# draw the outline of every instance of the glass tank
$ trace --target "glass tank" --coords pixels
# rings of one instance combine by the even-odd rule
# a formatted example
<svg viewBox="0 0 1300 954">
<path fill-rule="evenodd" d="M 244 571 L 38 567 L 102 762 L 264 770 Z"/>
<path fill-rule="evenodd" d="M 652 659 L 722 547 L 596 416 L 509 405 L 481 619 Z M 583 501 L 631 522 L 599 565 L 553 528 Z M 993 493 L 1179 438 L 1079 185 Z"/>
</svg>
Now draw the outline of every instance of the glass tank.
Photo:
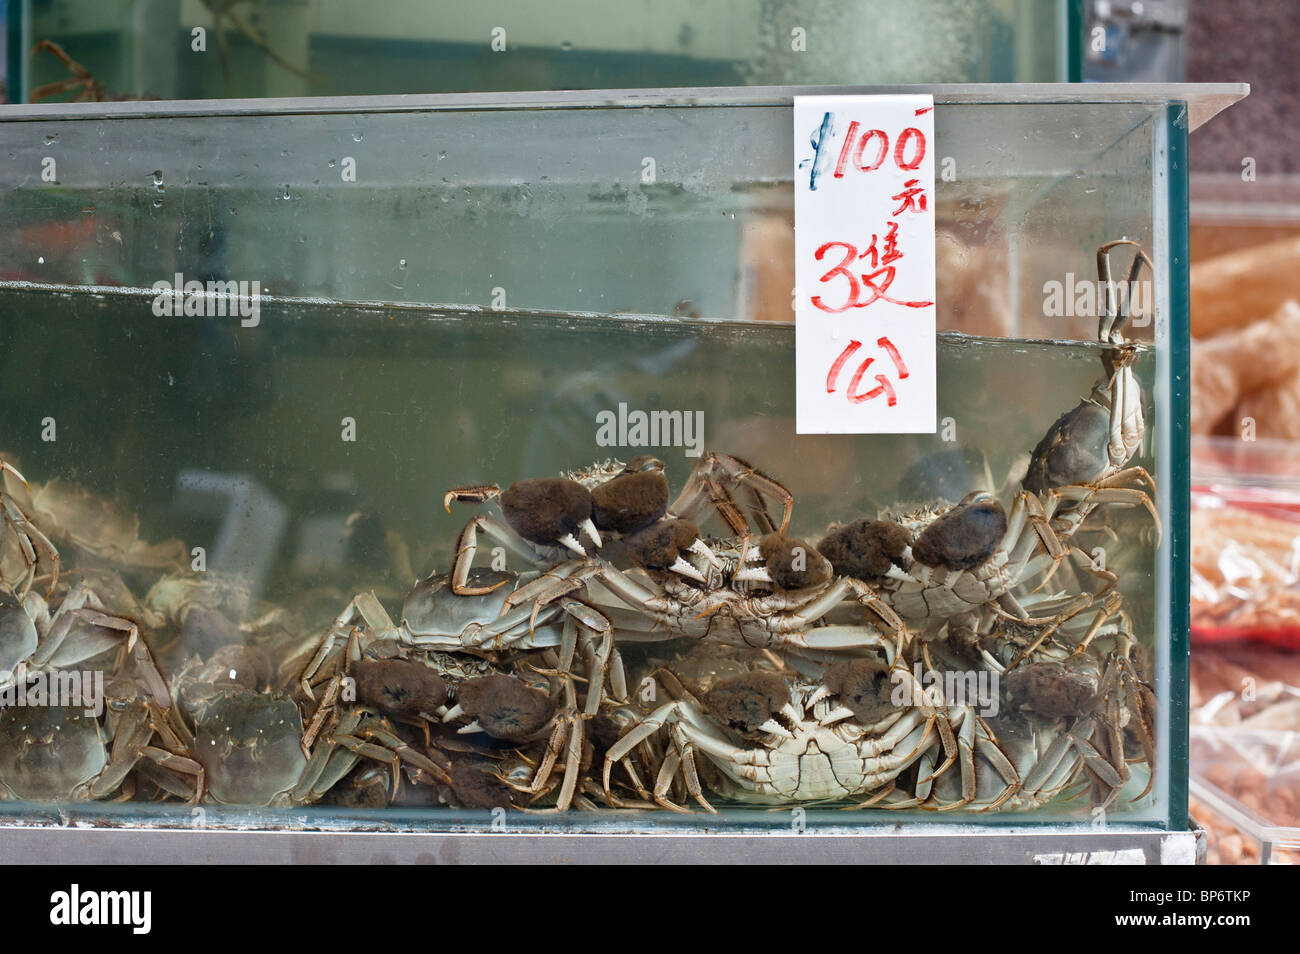
<svg viewBox="0 0 1300 954">
<path fill-rule="evenodd" d="M 17 819 L 57 810 L 92 822 L 229 825 L 423 828 L 496 823 L 607 827 L 968 824 L 1186 827 L 1187 583 L 1187 132 L 1244 92 L 1241 87 L 918 86 L 935 96 L 939 427 L 933 435 L 796 436 L 794 424 L 792 95 L 873 90 L 768 88 L 241 102 L 10 107 L 0 114 L 0 505 L 0 796 Z"/>
<path fill-rule="evenodd" d="M 1058 81 L 1081 80 L 1081 0 L 863 0 L 840 5 L 794 0 L 661 0 L 614 4 L 592 0 L 552 0 L 539 4 L 497 0 L 376 0 L 363 4 L 341 0 L 10 0 L 11 27 L 24 38 L 8 77 L 12 102 L 75 98 L 221 98 L 774 84 Z"/>
</svg>

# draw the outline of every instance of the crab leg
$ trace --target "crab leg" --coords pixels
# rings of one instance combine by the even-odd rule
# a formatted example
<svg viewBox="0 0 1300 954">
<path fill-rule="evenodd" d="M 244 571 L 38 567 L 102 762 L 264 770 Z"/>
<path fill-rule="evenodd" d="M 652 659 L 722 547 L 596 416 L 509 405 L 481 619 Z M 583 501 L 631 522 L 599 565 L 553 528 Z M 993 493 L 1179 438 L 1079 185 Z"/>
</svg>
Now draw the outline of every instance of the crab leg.
<svg viewBox="0 0 1300 954">
<path fill-rule="evenodd" d="M 873 649 L 880 648 L 883 642 L 879 631 L 872 627 L 864 625 L 837 624 L 820 627 L 814 627 L 788 634 L 780 641 L 781 645 L 793 648 L 826 651 Z"/>
<path fill-rule="evenodd" d="M 572 802 L 581 772 L 581 761 L 584 737 L 583 722 L 585 717 L 577 712 L 576 696 L 572 679 L 567 673 L 563 673 L 565 701 L 562 712 L 556 714 L 543 757 L 534 772 L 532 780 L 525 785 L 500 775 L 496 777 L 510 787 L 529 794 L 536 794 L 542 791 L 550 777 L 561 752 L 566 752 L 565 772 L 555 807 L 556 811 L 566 811 Z"/>
<path fill-rule="evenodd" d="M 228 17 L 244 37 L 255 46 L 259 48 L 274 62 L 286 70 L 302 78 L 312 80 L 318 79 L 313 74 L 287 61 L 270 46 L 265 39 L 260 36 L 237 15 L 232 8 L 233 4 L 229 4 L 221 11 L 221 15 Z M 218 35 L 222 36 L 225 32 L 218 26 Z"/>
<path fill-rule="evenodd" d="M 1061 733 L 1053 741 L 1023 781 L 1023 789 L 1036 794 L 1044 792 L 1054 793 L 1064 788 L 1079 770 L 1081 763 L 1079 758 L 1066 758 L 1072 747 L 1072 739 L 1068 733 Z"/>
<path fill-rule="evenodd" d="M 674 743 L 674 753 L 679 753 L 687 794 L 692 797 L 709 813 L 716 814 L 716 810 L 705 797 L 702 785 L 698 773 L 694 753 L 695 748 L 687 732 L 679 725 L 672 725 L 669 730 Z M 674 807 L 670 802 L 660 802 Z"/>
<path fill-rule="evenodd" d="M 391 619 L 373 592 L 366 592 L 356 596 L 336 619 L 300 677 L 300 685 L 308 699 L 316 699 L 312 690 L 312 681 L 323 671 L 328 671 L 327 663 L 332 665 L 339 652 L 346 652 L 348 660 L 354 662 L 360 659 L 360 642 L 354 622 L 359 618 L 381 638 L 385 638 L 396 630 Z M 344 647 L 338 647 L 341 640 Z"/>
<path fill-rule="evenodd" d="M 1115 788 L 1122 787 L 1123 781 L 1118 772 L 1100 753 L 1091 743 L 1091 738 L 1096 730 L 1095 720 L 1088 718 L 1079 721 L 1067 732 L 1067 738 L 1079 753 L 1085 765 L 1105 783 Z"/>
<path fill-rule="evenodd" d="M 901 810 L 919 807 L 930 798 L 933 785 L 935 761 L 935 748 L 932 744 L 922 752 L 917 762 L 917 780 L 912 797 L 904 800 L 886 803 L 883 807 L 888 810 Z M 874 798 L 859 807 L 868 807 L 875 802 Z"/>
<path fill-rule="evenodd" d="M 468 585 L 469 572 L 478 549 L 478 532 L 482 532 L 531 565 L 538 566 L 546 563 L 546 555 L 521 537 L 505 522 L 486 515 L 478 515 L 470 520 L 463 529 L 457 544 L 457 552 L 453 567 L 451 585 L 454 592 L 459 595 L 484 595 L 503 585 L 505 581 L 486 587 L 472 587 Z M 448 493 L 448 502 L 453 492 Z"/>
<path fill-rule="evenodd" d="M 19 506 L 3 489 L 3 478 L 5 473 L 13 474 L 31 496 L 31 488 L 25 477 L 9 463 L 0 459 L 0 516 L 14 529 L 28 571 L 23 585 L 16 595 L 20 601 L 25 597 L 35 579 L 40 559 L 47 559 L 51 565 L 51 580 L 47 596 L 53 593 L 59 577 L 60 557 L 52 542 L 31 522 Z"/>
<path fill-rule="evenodd" d="M 838 605 L 847 596 L 851 595 L 861 604 L 875 613 L 891 632 L 900 633 L 905 631 L 904 623 L 887 603 L 879 597 L 869 585 L 849 577 L 838 577 L 821 595 L 791 614 L 775 619 L 772 631 L 778 635 L 808 628 Z"/>
<path fill-rule="evenodd" d="M 695 467 L 678 497 L 669 507 L 668 514 L 697 522 L 707 505 L 711 505 L 727 524 L 734 535 L 743 536 L 750 532 L 749 524 L 728 489 L 728 485 L 735 487 L 744 486 L 752 493 L 752 507 L 762 533 L 777 529 L 766 512 L 766 496 L 782 502 L 783 513 L 778 532 L 784 533 L 789 524 L 793 506 L 793 495 L 780 483 L 739 458 L 716 452 L 708 452 Z"/>
<path fill-rule="evenodd" d="M 1020 776 L 1014 765 L 1002 751 L 987 724 L 983 719 L 976 716 L 976 743 L 978 750 L 990 763 L 1006 784 L 1002 793 L 992 802 L 979 808 L 979 812 L 995 810 L 1007 801 L 1019 790 L 1021 782 Z"/>
<path fill-rule="evenodd" d="M 1154 273 L 1154 265 L 1138 242 L 1128 239 L 1119 239 L 1105 243 L 1098 248 L 1096 255 L 1098 273 L 1106 299 L 1104 311 L 1105 315 L 1099 327 L 1098 340 L 1103 343 L 1119 343 L 1122 339 L 1119 333 L 1132 315 L 1125 313 L 1121 313 L 1116 302 L 1112 301 L 1110 295 L 1112 287 L 1110 260 L 1110 251 L 1119 246 L 1132 246 L 1136 252 L 1127 277 L 1128 287 L 1132 287 L 1141 271 L 1141 267 L 1145 265 Z"/>
<path fill-rule="evenodd" d="M 84 788 L 85 794 L 94 799 L 104 798 L 118 789 L 142 758 L 147 758 L 162 768 L 193 776 L 198 780 L 193 791 L 183 790 L 193 805 L 197 803 L 204 789 L 204 771 L 201 765 L 185 755 L 149 744 L 157 727 L 151 717 L 151 707 L 146 704 L 133 706 L 119 717 L 114 728 L 108 762 L 97 778 L 91 780 Z M 163 740 L 180 749 L 179 740 L 165 732 Z M 165 784 L 159 785 L 169 791 L 176 792 Z"/>
<path fill-rule="evenodd" d="M 1066 485 L 1050 491 L 1050 495 L 1069 501 L 1075 501 L 1080 505 L 1068 513 L 1073 514 L 1082 514 L 1102 505 L 1125 506 L 1143 506 L 1150 514 L 1156 529 L 1157 541 L 1162 535 L 1162 526 L 1155 502 L 1145 491 L 1132 488 L 1109 486 L 1113 477 L 1093 485 Z"/>
<path fill-rule="evenodd" d="M 351 748 L 351 743 L 363 739 L 373 739 L 381 744 L 375 745 L 365 742 L 352 750 L 382 763 L 389 761 L 388 756 L 413 766 L 435 777 L 444 784 L 453 784 L 450 775 L 440 766 L 413 748 L 382 724 L 372 724 L 372 720 L 364 720 L 363 725 L 353 736 L 336 736 L 335 741 Z"/>
</svg>

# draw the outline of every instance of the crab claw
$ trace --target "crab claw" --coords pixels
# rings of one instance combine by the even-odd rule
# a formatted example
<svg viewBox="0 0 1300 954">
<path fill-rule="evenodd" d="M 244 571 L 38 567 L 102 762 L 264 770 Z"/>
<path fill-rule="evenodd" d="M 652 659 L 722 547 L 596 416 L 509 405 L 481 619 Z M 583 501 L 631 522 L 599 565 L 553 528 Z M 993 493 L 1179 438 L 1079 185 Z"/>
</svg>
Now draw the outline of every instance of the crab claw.
<svg viewBox="0 0 1300 954">
<path fill-rule="evenodd" d="M 597 549 L 603 546 L 602 540 L 597 528 L 592 519 L 588 518 L 581 523 L 580 528 L 588 537 Z"/>
<path fill-rule="evenodd" d="M 788 739 L 793 738 L 793 734 L 775 719 L 769 719 L 756 727 L 761 731 L 766 732 L 779 737 Z"/>
<path fill-rule="evenodd" d="M 807 699 L 807 705 L 811 706 L 835 694 L 831 689 L 824 685 L 817 688 Z"/>
<path fill-rule="evenodd" d="M 578 541 L 571 533 L 566 533 L 557 540 L 561 545 L 580 556 L 586 557 L 586 551 Z"/>
<path fill-rule="evenodd" d="M 0 476 L 5 472 L 12 473 L 22 484 L 29 494 L 31 493 L 31 486 L 23 474 L 15 467 L 11 464 L 3 460 L 0 460 Z"/>
<path fill-rule="evenodd" d="M 459 703 L 447 709 L 441 720 L 445 723 L 452 722 L 466 714 L 463 708 Z"/>
<path fill-rule="evenodd" d="M 712 566 L 719 569 L 722 567 L 722 563 L 709 547 L 706 545 L 702 539 L 697 539 L 687 547 L 688 550 L 697 554 L 704 558 Z"/>
<path fill-rule="evenodd" d="M 705 576 L 694 566 L 679 555 L 669 568 L 671 571 L 695 580 L 702 583 L 707 583 Z"/>
<path fill-rule="evenodd" d="M 909 583 L 916 582 L 915 578 L 910 574 L 902 570 L 895 566 L 890 566 L 885 574 L 886 578 L 902 582 Z"/>
<path fill-rule="evenodd" d="M 735 581 L 746 581 L 767 583 L 769 584 L 773 583 L 773 579 L 767 568 L 762 566 L 748 566 L 740 570 L 734 574 Z"/>
<path fill-rule="evenodd" d="M 831 725 L 845 720 L 854 718 L 856 713 L 850 708 L 844 705 L 840 705 L 827 711 L 820 721 L 821 725 Z"/>
<path fill-rule="evenodd" d="M 457 730 L 457 734 L 466 734 L 481 733 L 485 731 L 477 720 L 475 720 Z"/>
</svg>

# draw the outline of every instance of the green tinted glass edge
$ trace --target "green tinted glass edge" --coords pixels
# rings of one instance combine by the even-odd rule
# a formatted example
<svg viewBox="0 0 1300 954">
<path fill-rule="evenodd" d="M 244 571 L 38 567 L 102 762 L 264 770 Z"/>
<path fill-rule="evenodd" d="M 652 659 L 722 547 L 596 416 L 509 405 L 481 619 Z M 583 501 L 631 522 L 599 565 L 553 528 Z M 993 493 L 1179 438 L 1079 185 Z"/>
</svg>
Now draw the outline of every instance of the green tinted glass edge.
<svg viewBox="0 0 1300 954">
<path fill-rule="evenodd" d="M 1169 482 L 1170 518 L 1170 650 L 1169 735 L 1170 741 L 1169 830 L 1184 830 L 1188 823 L 1189 630 L 1190 486 L 1190 395 L 1188 135 L 1186 103 L 1172 103 L 1165 107 L 1167 154 L 1166 165 L 1170 306 L 1168 359 L 1170 363 L 1169 419 L 1171 424 Z"/>
<path fill-rule="evenodd" d="M 1085 41 L 1084 10 L 1085 0 L 1067 0 L 1067 25 L 1065 33 L 1067 82 L 1083 82 L 1083 49 Z"/>
</svg>

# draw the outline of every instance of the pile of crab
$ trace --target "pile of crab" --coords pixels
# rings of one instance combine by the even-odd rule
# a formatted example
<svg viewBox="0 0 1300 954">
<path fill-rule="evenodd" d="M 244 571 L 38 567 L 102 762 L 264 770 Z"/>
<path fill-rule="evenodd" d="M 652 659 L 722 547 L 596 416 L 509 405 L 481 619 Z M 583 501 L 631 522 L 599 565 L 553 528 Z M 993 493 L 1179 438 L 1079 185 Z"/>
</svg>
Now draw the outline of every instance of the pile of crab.
<svg viewBox="0 0 1300 954">
<path fill-rule="evenodd" d="M 674 498 L 662 462 L 645 454 L 548 477 L 452 488 L 443 503 L 483 505 L 461 531 L 451 563 L 389 602 L 365 590 L 317 624 L 308 610 L 259 605 L 242 587 L 180 572 L 184 547 L 139 542 L 138 525 L 103 502 L 55 483 L 34 489 L 10 463 L 0 469 L 0 797 L 19 800 L 171 799 L 251 806 L 441 804 L 470 808 L 715 810 L 715 804 L 990 811 L 1085 803 L 1103 810 L 1148 797 L 1154 786 L 1156 717 L 1148 651 L 1124 609 L 1121 579 L 1080 545 L 1112 509 L 1144 507 L 1159 526 L 1152 475 L 1131 463 L 1145 436 L 1143 401 L 1120 316 L 1108 313 L 1099 326 L 1103 373 L 1091 393 L 1056 421 L 1032 452 L 1021 486 L 1005 504 L 987 489 L 911 512 L 857 517 L 806 539 L 791 534 L 795 499 L 781 482 L 736 456 L 706 452 Z M 11 704 L 17 689 L 58 684 L 81 672 L 108 673 L 97 707 L 82 699 L 39 706 Z M 478 565 L 481 540 L 493 544 L 492 569 Z"/>
</svg>

